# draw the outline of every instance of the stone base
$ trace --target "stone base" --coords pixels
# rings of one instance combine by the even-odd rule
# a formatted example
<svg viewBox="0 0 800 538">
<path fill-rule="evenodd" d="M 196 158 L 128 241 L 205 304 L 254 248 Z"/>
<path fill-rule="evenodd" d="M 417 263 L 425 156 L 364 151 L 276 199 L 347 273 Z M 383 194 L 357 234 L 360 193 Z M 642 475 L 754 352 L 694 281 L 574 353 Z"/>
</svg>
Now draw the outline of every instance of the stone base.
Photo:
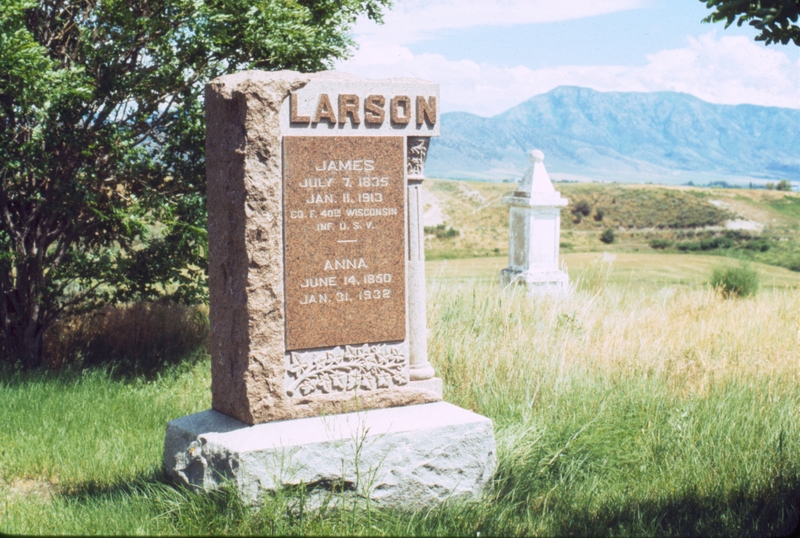
<svg viewBox="0 0 800 538">
<path fill-rule="evenodd" d="M 174 480 L 199 490 L 211 490 L 230 479 L 237 487 L 246 503 L 255 505 L 263 501 L 264 493 L 288 485 L 304 485 L 313 492 L 314 488 L 330 490 L 333 485 L 364 498 L 369 497 L 375 505 L 405 509 L 418 509 L 435 505 L 447 499 L 464 499 L 478 496 L 489 482 L 495 468 L 496 451 L 491 420 L 445 402 L 426 404 L 265 423 L 250 426 L 211 409 L 171 421 L 167 425 L 164 459 L 165 470 Z"/>
<path fill-rule="evenodd" d="M 437 377 L 431 378 L 426 380 L 410 381 L 408 385 L 413 388 L 427 391 L 432 392 L 437 395 L 441 400 L 443 393 L 443 384 L 442 379 Z"/>
<path fill-rule="evenodd" d="M 532 271 L 521 271 L 512 267 L 507 267 L 501 271 L 500 278 L 501 285 L 517 284 L 526 285 L 530 293 L 567 293 L 569 290 L 569 279 L 567 274 L 559 270 L 534 272 Z"/>
</svg>

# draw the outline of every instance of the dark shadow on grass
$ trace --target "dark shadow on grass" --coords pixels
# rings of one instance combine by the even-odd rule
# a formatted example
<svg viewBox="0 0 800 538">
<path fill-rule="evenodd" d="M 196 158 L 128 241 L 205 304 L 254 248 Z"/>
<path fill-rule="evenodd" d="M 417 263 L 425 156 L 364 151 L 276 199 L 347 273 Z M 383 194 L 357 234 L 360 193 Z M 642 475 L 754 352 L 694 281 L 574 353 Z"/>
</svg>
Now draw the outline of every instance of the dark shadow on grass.
<svg viewBox="0 0 800 538">
<path fill-rule="evenodd" d="M 173 483 L 162 468 L 157 468 L 139 475 L 131 479 L 109 484 L 93 480 L 82 482 L 71 486 L 63 487 L 58 496 L 68 499 L 79 501 L 98 500 L 104 498 L 109 498 L 119 495 L 126 495 L 139 493 L 144 489 L 153 487 L 166 488 L 173 488 L 180 492 L 180 487 Z M 191 491 L 186 488 L 186 492 Z"/>
<path fill-rule="evenodd" d="M 686 492 L 653 500 L 629 500 L 624 504 L 606 503 L 587 514 L 580 499 L 561 499 L 548 509 L 546 533 L 556 536 L 608 536 L 617 535 L 688 536 L 785 536 L 796 532 L 800 510 L 800 479 L 783 480 L 777 477 L 772 486 L 761 490 L 728 491 L 717 496 Z M 88 481 L 59 495 L 76 503 L 113 502 L 121 496 L 135 496 L 153 505 L 153 514 L 170 518 L 173 525 L 182 532 L 210 534 L 241 533 L 293 533 L 328 528 L 323 520 L 329 517 L 339 522 L 350 520 L 342 516 L 357 508 L 346 502 L 331 511 L 305 511 L 302 507 L 308 492 L 297 487 L 269 496 L 265 506 L 254 509 L 242 501 L 232 483 L 215 491 L 197 493 L 187 487 L 173 483 L 160 468 L 131 480 L 110 486 Z M 409 512 L 375 509 L 368 526 L 357 523 L 344 529 L 354 533 L 373 532 L 449 535 L 523 535 L 537 532 L 526 515 L 529 506 L 504 500 L 503 495 L 490 495 L 479 503 L 453 502 L 427 511 Z"/>
<path fill-rule="evenodd" d="M 570 507 L 568 502 L 559 502 L 550 512 L 560 512 L 554 520 L 553 534 L 559 536 L 600 536 L 623 535 L 684 536 L 784 536 L 793 535 L 797 532 L 800 514 L 800 479 L 786 480 L 777 477 L 771 488 L 754 491 L 736 491 L 717 496 L 702 495 L 691 491 L 657 500 L 629 501 L 624 504 L 606 504 L 590 514 Z M 572 505 L 581 505 L 579 501 Z"/>
<path fill-rule="evenodd" d="M 169 519 L 170 526 L 182 534 L 195 535 L 239 534 L 257 534 L 302 535 L 308 524 L 313 525 L 334 512 L 327 510 L 322 511 L 309 509 L 310 491 L 302 486 L 287 487 L 277 492 L 269 492 L 258 506 L 251 506 L 242 500 L 235 482 L 227 480 L 219 487 L 211 491 L 198 491 L 171 480 L 163 469 L 157 469 L 130 480 L 111 485 L 90 481 L 79 484 L 61 492 L 59 496 L 72 504 L 83 504 L 114 503 L 123 497 L 136 498 L 147 503 L 152 510 L 153 517 Z"/>
<path fill-rule="evenodd" d="M 8 365 L 0 365 L 0 388 L 5 387 L 14 388 L 36 383 L 55 383 L 63 385 L 69 385 L 80 383 L 87 374 L 98 374 L 105 377 L 109 382 L 129 383 L 139 380 L 152 382 L 175 375 L 190 369 L 198 363 L 208 359 L 208 355 L 205 349 L 197 349 L 182 355 L 175 355 L 166 360 L 155 361 L 142 363 L 127 357 L 113 357 L 106 361 L 98 364 L 86 365 L 70 364 L 57 369 L 43 369 L 31 371 L 18 370 Z"/>
</svg>

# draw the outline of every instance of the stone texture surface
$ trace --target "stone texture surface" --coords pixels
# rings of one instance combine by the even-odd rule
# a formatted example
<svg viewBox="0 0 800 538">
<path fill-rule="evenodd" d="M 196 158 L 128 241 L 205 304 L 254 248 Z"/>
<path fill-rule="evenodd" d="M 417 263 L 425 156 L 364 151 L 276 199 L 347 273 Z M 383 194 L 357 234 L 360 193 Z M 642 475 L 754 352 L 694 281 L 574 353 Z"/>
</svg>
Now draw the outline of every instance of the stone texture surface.
<svg viewBox="0 0 800 538">
<path fill-rule="evenodd" d="M 286 364 L 284 271 L 284 233 L 281 110 L 288 116 L 289 92 L 299 91 L 310 81 L 328 81 L 342 91 L 361 82 L 356 78 L 331 74 L 301 74 L 287 71 L 273 72 L 247 71 L 214 79 L 206 87 L 207 140 L 206 145 L 208 200 L 210 317 L 212 368 L 212 408 L 248 424 L 353 410 L 355 396 L 361 409 L 399 406 L 440 400 L 435 393 L 410 387 L 375 387 L 359 378 L 348 391 L 324 393 L 321 389 L 308 397 L 299 392 L 289 396 L 284 385 Z M 420 128 L 438 132 L 438 121 L 434 129 L 425 124 Z M 402 83 L 413 86 L 416 82 L 407 80 Z"/>
<path fill-rule="evenodd" d="M 211 410 L 174 420 L 168 423 L 165 445 L 165 467 L 169 475 L 179 482 L 196 488 L 209 490 L 219 486 L 223 479 L 233 480 L 247 503 L 258 504 L 265 492 L 284 485 L 297 484 L 321 488 L 330 487 L 331 483 L 341 483 L 356 494 L 388 507 L 410 509 L 431 506 L 448 499 L 464 499 L 479 495 L 487 485 L 495 468 L 496 451 L 491 420 L 444 402 L 275 422 L 250 426 Z"/>
<path fill-rule="evenodd" d="M 405 237 L 405 161 L 403 137 L 333 137 L 284 137 L 284 189 L 285 233 L 286 349 L 291 350 L 404 340 L 406 336 Z"/>
<path fill-rule="evenodd" d="M 260 421 L 270 416 L 281 416 L 278 411 L 283 384 L 284 332 L 281 137 L 279 111 L 286 94 L 308 82 L 309 77 L 295 73 L 247 71 L 213 80 L 207 85 L 205 98 L 207 131 L 206 149 L 209 245 L 210 335 L 212 362 L 212 406 L 219 411 L 248 423 Z M 279 355 L 280 361 L 269 360 Z"/>
<path fill-rule="evenodd" d="M 443 391 L 443 382 L 441 378 L 437 377 L 432 377 L 421 380 L 417 380 L 411 379 L 410 384 L 412 387 L 427 390 L 435 393 L 442 397 Z"/>
</svg>

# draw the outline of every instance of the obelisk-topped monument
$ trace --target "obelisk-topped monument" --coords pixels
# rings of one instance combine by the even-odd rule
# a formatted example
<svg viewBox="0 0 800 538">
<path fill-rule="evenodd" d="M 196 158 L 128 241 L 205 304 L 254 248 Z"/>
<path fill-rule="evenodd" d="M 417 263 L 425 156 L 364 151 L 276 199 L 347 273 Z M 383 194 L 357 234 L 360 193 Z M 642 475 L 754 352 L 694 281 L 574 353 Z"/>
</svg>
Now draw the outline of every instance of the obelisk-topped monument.
<svg viewBox="0 0 800 538">
<path fill-rule="evenodd" d="M 531 164 L 513 195 L 503 199 L 510 207 L 509 266 L 501 272 L 501 282 L 505 285 L 515 283 L 526 285 L 531 292 L 548 291 L 564 291 L 568 289 L 568 276 L 558 267 L 560 235 L 560 208 L 567 205 L 568 200 L 560 195 L 555 189 L 544 165 L 544 153 L 539 150 L 532 150 L 529 154 Z"/>
</svg>

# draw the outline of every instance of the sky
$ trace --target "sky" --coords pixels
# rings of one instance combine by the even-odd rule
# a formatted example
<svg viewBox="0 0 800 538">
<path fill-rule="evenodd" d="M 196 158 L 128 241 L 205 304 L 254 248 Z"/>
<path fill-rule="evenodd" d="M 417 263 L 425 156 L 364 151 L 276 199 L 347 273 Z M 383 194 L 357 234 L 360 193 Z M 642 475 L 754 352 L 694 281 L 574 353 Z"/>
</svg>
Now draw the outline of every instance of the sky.
<svg viewBox="0 0 800 538">
<path fill-rule="evenodd" d="M 417 77 L 440 83 L 442 112 L 465 111 L 489 118 L 528 99 L 562 85 L 582 86 L 601 91 L 674 91 L 687 93 L 709 102 L 800 108 L 800 47 L 793 45 L 766 45 L 753 39 L 758 31 L 749 26 L 724 28 L 724 23 L 700 23 L 711 12 L 699 0 L 394 0 L 394 7 L 386 13 L 383 26 L 362 18 L 356 23 L 353 35 L 359 46 L 350 59 L 337 62 L 334 68 L 366 78 Z"/>
</svg>

